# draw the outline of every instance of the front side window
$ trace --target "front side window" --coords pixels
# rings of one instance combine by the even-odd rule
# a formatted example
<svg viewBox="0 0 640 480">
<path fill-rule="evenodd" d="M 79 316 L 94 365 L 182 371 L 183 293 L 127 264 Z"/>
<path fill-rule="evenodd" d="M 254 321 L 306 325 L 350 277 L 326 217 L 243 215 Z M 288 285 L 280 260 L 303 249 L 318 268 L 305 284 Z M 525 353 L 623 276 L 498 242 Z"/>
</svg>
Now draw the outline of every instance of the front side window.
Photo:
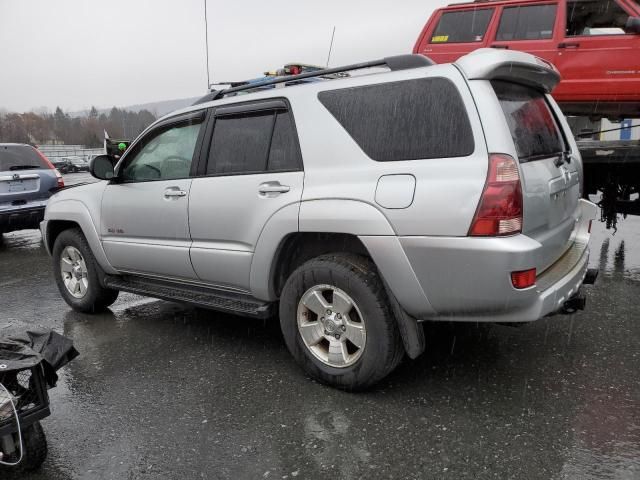
<svg viewBox="0 0 640 480">
<path fill-rule="evenodd" d="M 557 10 L 556 5 L 534 5 L 532 6 L 522 6 L 504 8 L 502 14 L 496 38 L 497 41 L 526 40 L 531 40 L 550 39 L 553 35 L 553 29 Z"/>
<path fill-rule="evenodd" d="M 433 33 L 429 43 L 457 43 L 482 42 L 494 9 L 484 9 L 475 9 L 453 12 L 445 12 L 441 17 L 436 28 Z"/>
<path fill-rule="evenodd" d="M 493 81 L 492 85 L 500 103 L 512 136 L 520 163 L 536 159 L 547 158 L 561 154 L 564 150 L 564 144 L 560 130 L 553 114 L 545 98 L 544 94 L 526 86 L 503 81 Z"/>
<path fill-rule="evenodd" d="M 318 96 L 320 101 L 371 159 L 378 161 L 394 161 L 469 156 L 474 150 L 473 133 L 464 103 L 455 85 L 450 80 L 443 78 L 424 78 L 320 92 Z"/>
<path fill-rule="evenodd" d="M 629 16 L 614 0 L 569 0 L 567 3 L 567 15 L 566 36 L 620 35 L 631 33 L 626 31 L 626 23 Z"/>
<path fill-rule="evenodd" d="M 136 150 L 127 157 L 121 176 L 124 181 L 143 181 L 177 179 L 189 177 L 196 144 L 201 125 L 201 121 L 197 123 L 188 123 L 171 126 L 153 133 L 140 146 L 136 145 Z"/>
<path fill-rule="evenodd" d="M 225 174 L 262 173 L 268 171 L 281 171 L 296 170 L 300 168 L 300 155 L 290 112 L 283 110 L 265 110 L 254 112 L 220 116 L 216 118 L 206 174 Z"/>
</svg>

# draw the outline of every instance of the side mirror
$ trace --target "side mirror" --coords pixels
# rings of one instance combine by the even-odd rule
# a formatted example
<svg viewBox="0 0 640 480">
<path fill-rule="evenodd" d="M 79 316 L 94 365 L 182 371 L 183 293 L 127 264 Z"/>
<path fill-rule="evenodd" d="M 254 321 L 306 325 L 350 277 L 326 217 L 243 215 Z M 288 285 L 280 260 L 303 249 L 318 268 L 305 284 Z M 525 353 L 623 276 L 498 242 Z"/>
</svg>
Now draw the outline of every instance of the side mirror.
<svg viewBox="0 0 640 480">
<path fill-rule="evenodd" d="M 111 180 L 114 176 L 114 168 L 117 162 L 115 158 L 109 155 L 98 155 L 92 159 L 89 163 L 89 171 L 93 177 L 97 178 L 101 180 Z"/>
<path fill-rule="evenodd" d="M 636 34 L 640 33 L 640 17 L 631 17 L 631 16 L 627 19 L 625 31 L 628 33 L 636 33 Z"/>
</svg>

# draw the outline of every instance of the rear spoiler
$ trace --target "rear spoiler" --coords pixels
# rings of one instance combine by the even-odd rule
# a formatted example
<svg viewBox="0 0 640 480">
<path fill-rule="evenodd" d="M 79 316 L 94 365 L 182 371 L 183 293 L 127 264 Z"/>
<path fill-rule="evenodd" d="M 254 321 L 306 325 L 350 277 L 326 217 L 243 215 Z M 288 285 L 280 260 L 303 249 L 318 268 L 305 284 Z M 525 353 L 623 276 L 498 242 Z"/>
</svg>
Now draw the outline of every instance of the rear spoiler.
<svg viewBox="0 0 640 480">
<path fill-rule="evenodd" d="M 560 81 L 560 74 L 553 64 L 543 59 L 524 52 L 498 50 L 491 48 L 481 48 L 460 58 L 454 63 L 467 79 L 504 80 L 522 84 L 542 90 L 549 94 Z"/>
</svg>

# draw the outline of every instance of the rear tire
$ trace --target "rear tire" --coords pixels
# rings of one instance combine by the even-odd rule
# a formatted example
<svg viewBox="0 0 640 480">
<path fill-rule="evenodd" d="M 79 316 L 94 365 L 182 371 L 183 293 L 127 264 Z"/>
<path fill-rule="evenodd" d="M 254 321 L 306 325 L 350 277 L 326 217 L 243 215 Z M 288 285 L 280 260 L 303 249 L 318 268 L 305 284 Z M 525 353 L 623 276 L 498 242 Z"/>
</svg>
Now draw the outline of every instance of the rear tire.
<svg viewBox="0 0 640 480">
<path fill-rule="evenodd" d="M 403 358 L 404 350 L 398 327 L 383 284 L 372 261 L 368 258 L 352 254 L 328 254 L 313 259 L 305 263 L 293 272 L 286 282 L 280 300 L 280 320 L 282 332 L 288 349 L 303 369 L 314 378 L 329 385 L 346 390 L 362 390 L 372 386 L 393 371 Z"/>
<path fill-rule="evenodd" d="M 39 468 L 46 459 L 48 448 L 45 434 L 40 422 L 37 421 L 22 430 L 22 435 L 24 447 L 23 457 L 19 465 L 12 467 L 1 465 L 0 472 L 19 475 L 24 473 L 31 472 Z M 13 458 L 6 459 L 12 462 L 16 462 L 20 455 L 12 455 Z M 14 441 L 18 443 L 18 437 L 16 433 Z"/>
<path fill-rule="evenodd" d="M 68 229 L 59 234 L 55 241 L 53 249 L 53 266 L 56 283 L 65 302 L 75 310 L 86 313 L 92 313 L 103 310 L 116 301 L 119 291 L 105 288 L 100 283 L 99 277 L 101 270 L 85 238 L 80 229 Z"/>
</svg>

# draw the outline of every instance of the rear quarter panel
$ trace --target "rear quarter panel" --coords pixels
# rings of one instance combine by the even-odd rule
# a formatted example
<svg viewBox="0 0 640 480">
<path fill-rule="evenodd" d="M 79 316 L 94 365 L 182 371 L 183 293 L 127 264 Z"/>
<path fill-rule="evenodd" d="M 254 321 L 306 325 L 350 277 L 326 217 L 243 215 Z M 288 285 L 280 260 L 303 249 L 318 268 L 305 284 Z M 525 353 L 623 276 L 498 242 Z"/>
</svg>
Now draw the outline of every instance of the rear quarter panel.
<svg viewBox="0 0 640 480">
<path fill-rule="evenodd" d="M 385 75 L 384 80 L 389 82 L 422 77 L 445 77 L 451 79 L 459 90 L 467 109 L 474 136 L 475 151 L 469 157 L 388 162 L 377 162 L 368 157 L 348 133 L 313 94 L 293 99 L 292 106 L 300 133 L 300 141 L 305 167 L 305 181 L 301 210 L 300 229 L 311 230 L 322 227 L 327 222 L 320 222 L 318 211 L 314 209 L 315 224 L 305 217 L 306 203 L 324 200 L 340 200 L 361 202 L 378 211 L 392 227 L 391 232 L 361 231 L 365 216 L 355 216 L 344 228 L 357 235 L 395 234 L 400 235 L 437 235 L 466 236 L 485 181 L 488 164 L 486 144 L 478 114 L 466 83 L 457 69 L 450 65 L 438 65 L 422 69 Z M 406 208 L 384 208 L 375 202 L 376 186 L 381 175 L 409 174 L 416 178 L 415 194 L 412 204 Z M 340 203 L 327 203 L 324 215 L 329 219 L 340 216 Z M 364 76 L 350 81 L 348 86 L 367 85 L 372 83 L 371 79 Z M 447 121 L 447 112 L 428 112 L 442 116 L 442 121 Z"/>
</svg>

